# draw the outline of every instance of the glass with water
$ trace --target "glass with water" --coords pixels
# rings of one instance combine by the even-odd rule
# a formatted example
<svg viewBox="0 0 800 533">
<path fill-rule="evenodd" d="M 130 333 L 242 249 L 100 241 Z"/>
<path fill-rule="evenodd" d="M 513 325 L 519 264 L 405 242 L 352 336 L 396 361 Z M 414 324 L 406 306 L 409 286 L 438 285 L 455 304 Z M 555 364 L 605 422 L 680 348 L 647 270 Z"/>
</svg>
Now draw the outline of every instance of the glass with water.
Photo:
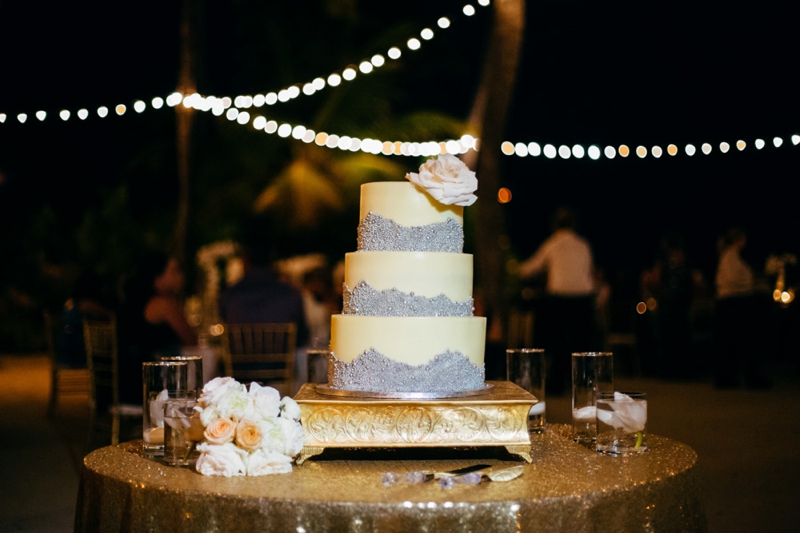
<svg viewBox="0 0 800 533">
<path fill-rule="evenodd" d="M 646 426 L 647 422 L 647 403 L 646 394 L 642 392 L 600 392 L 597 401 L 597 428 L 596 451 L 601 454 L 616 456 L 622 456 L 637 455 L 645 452 L 647 448 Z"/>
<path fill-rule="evenodd" d="M 195 443 L 203 436 L 197 434 L 199 419 L 195 410 L 196 401 L 192 398 L 185 398 L 168 399 L 164 405 L 164 428 L 165 434 L 163 459 L 165 463 L 176 466 L 187 466 L 192 462 Z"/>
<path fill-rule="evenodd" d="M 175 361 L 142 362 L 143 382 L 143 449 L 144 455 L 150 458 L 162 456 L 164 449 L 164 404 L 168 399 L 187 398 L 187 363 Z"/>
<path fill-rule="evenodd" d="M 535 396 L 538 401 L 530 409 L 528 417 L 528 432 L 533 433 L 543 433 L 546 427 L 545 376 L 546 361 L 544 349 L 530 348 L 522 348 L 520 349 L 506 349 L 506 356 L 507 380 L 517 385 Z"/>
<path fill-rule="evenodd" d="M 613 354 L 609 352 L 577 352 L 572 354 L 572 407 L 573 441 L 583 443 L 591 443 L 595 441 L 597 432 L 596 423 L 596 405 L 598 394 L 602 392 L 613 392 Z"/>
</svg>

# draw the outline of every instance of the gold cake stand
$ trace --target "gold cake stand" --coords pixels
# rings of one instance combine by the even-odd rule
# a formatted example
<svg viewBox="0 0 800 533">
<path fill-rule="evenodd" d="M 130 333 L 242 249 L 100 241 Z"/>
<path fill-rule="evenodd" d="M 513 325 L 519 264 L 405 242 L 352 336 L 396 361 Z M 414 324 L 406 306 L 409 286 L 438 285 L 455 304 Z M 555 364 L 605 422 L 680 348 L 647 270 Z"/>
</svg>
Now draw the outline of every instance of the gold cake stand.
<svg viewBox="0 0 800 533">
<path fill-rule="evenodd" d="M 315 383 L 305 383 L 294 397 L 301 410 L 301 422 L 305 431 L 304 445 L 297 459 L 298 466 L 310 457 L 320 454 L 327 448 L 409 448 L 504 447 L 510 454 L 518 456 L 531 464 L 531 442 L 527 427 L 528 412 L 538 401 L 536 397 L 513 383 L 505 381 L 487 381 L 486 393 L 456 398 L 422 399 L 382 398 L 366 398 L 361 395 L 338 395 L 322 394 Z"/>
</svg>

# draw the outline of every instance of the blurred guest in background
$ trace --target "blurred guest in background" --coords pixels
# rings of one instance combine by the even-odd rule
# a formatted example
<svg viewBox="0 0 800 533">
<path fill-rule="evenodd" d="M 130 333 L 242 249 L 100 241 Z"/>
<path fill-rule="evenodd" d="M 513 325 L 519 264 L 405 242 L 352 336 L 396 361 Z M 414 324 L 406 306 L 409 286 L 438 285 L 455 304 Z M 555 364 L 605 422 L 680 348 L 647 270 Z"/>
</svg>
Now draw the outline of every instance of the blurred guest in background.
<svg viewBox="0 0 800 533">
<path fill-rule="evenodd" d="M 656 376 L 666 378 L 679 378 L 696 377 L 701 365 L 696 361 L 692 361 L 692 338 L 690 318 L 694 286 L 694 273 L 687 254 L 682 234 L 672 231 L 667 231 L 660 241 L 657 256 L 653 267 L 642 275 L 642 289 L 645 300 L 652 298 L 657 302 L 653 310 L 653 330 L 655 342 L 654 367 Z"/>
<path fill-rule="evenodd" d="M 548 394 L 562 395 L 570 382 L 571 352 L 587 351 L 600 348 L 593 339 L 595 306 L 594 264 L 592 251 L 588 242 L 576 233 L 578 221 L 576 212 L 567 206 L 557 209 L 552 219 L 552 234 L 540 246 L 534 254 L 520 265 L 520 277 L 524 279 L 545 276 L 545 296 L 540 315 L 537 313 L 537 343 L 541 341 L 552 362 L 547 374 L 548 381 L 546 385 Z"/>
<path fill-rule="evenodd" d="M 742 257 L 742 252 L 747 243 L 747 234 L 740 226 L 731 226 L 718 242 L 719 258 L 716 274 L 715 340 L 714 383 L 718 388 L 728 388 L 737 386 L 743 374 L 745 384 L 752 388 L 767 388 L 771 386 L 771 380 L 762 373 L 760 360 L 762 353 L 759 349 L 757 332 L 762 330 L 761 320 L 763 315 L 755 287 L 756 280 L 753 269 Z"/>
<path fill-rule="evenodd" d="M 220 319 L 228 323 L 295 323 L 297 327 L 297 349 L 295 355 L 295 389 L 307 380 L 306 346 L 309 338 L 309 334 L 301 291 L 289 282 L 281 281 L 273 271 L 269 250 L 262 233 L 253 230 L 246 235 L 241 244 L 244 276 L 236 283 L 220 293 L 218 303 Z"/>
<path fill-rule="evenodd" d="M 305 316 L 309 331 L 308 347 L 316 349 L 325 349 L 329 346 L 330 335 L 331 315 L 339 312 L 341 299 L 337 300 L 333 286 L 333 274 L 330 268 L 324 267 L 316 267 L 306 272 L 303 276 L 303 288 L 302 292 Z"/>
<path fill-rule="evenodd" d="M 122 403 L 142 403 L 142 362 L 159 360 L 161 356 L 173 356 L 180 355 L 181 346 L 197 346 L 197 334 L 187 320 L 181 298 L 185 280 L 183 271 L 177 259 L 161 252 L 150 252 L 140 261 L 133 275 L 126 281 L 123 292 L 124 298 L 118 318 L 119 350 L 120 395 Z"/>
<path fill-rule="evenodd" d="M 229 323 L 283 323 L 292 322 L 297 325 L 297 346 L 304 344 L 308 338 L 308 328 L 305 319 L 302 294 L 294 285 L 279 279 L 271 267 L 270 256 L 267 246 L 262 237 L 248 237 L 241 244 L 243 268 L 243 276 L 238 282 L 222 291 L 218 301 L 220 319 Z"/>
<path fill-rule="evenodd" d="M 82 368 L 87 365 L 83 333 L 83 319 L 109 319 L 113 314 L 116 307 L 102 278 L 94 269 L 88 268 L 81 272 L 77 278 L 70 298 L 65 303 L 61 319 L 63 325 L 60 329 L 56 347 L 58 362 L 65 367 Z"/>
</svg>

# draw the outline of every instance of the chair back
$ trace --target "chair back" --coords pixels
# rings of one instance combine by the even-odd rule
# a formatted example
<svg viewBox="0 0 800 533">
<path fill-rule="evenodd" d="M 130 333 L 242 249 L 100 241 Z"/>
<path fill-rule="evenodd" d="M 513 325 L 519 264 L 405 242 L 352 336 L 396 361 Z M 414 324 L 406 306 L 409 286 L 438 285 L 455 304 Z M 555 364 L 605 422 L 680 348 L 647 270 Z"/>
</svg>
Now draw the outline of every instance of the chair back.
<svg viewBox="0 0 800 533">
<path fill-rule="evenodd" d="M 47 344 L 47 351 L 51 373 L 51 380 L 47 414 L 51 417 L 55 415 L 59 401 L 64 396 L 75 396 L 88 397 L 90 392 L 90 383 L 88 369 L 84 367 L 65 366 L 60 360 L 59 355 L 61 344 L 60 339 L 65 333 L 65 328 L 69 327 L 61 317 L 47 310 L 43 312 L 45 335 Z"/>
<path fill-rule="evenodd" d="M 61 328 L 63 327 L 60 320 L 54 314 L 47 310 L 43 310 L 44 327 L 48 358 L 50 359 L 54 367 L 56 367 L 58 362 L 58 338 Z"/>
<path fill-rule="evenodd" d="M 94 414 L 109 409 L 116 409 L 119 403 L 118 374 L 118 351 L 116 317 L 103 320 L 91 319 L 83 319 L 84 338 L 91 385 L 91 408 Z"/>
<path fill-rule="evenodd" d="M 254 324 L 224 324 L 223 343 L 223 355 L 226 375 L 246 385 L 254 381 L 260 384 L 274 387 L 280 391 L 282 395 L 291 395 L 293 391 L 294 369 L 294 360 L 297 336 L 297 326 L 293 323 L 258 323 Z"/>
</svg>

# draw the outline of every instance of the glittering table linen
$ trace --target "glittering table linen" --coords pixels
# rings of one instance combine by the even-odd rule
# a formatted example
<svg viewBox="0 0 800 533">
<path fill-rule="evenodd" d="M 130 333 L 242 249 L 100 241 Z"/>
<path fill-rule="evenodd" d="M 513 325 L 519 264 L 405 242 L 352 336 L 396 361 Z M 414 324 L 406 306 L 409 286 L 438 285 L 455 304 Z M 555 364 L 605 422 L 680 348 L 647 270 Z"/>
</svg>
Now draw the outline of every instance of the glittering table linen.
<svg viewBox="0 0 800 533">
<path fill-rule="evenodd" d="M 602 456 L 571 440 L 569 426 L 552 423 L 544 434 L 532 435 L 532 464 L 527 464 L 499 455 L 487 458 L 483 449 L 468 457 L 453 450 L 454 459 L 437 458 L 377 460 L 357 449 L 345 457 L 307 461 L 288 474 L 257 477 L 205 477 L 190 469 L 173 467 L 142 457 L 140 440 L 103 448 L 90 453 L 84 460 L 77 505 L 75 532 L 222 532 L 271 531 L 309 533 L 430 531 L 435 532 L 626 532 L 639 531 L 676 532 L 706 531 L 706 520 L 694 472 L 697 454 L 685 444 L 655 435 L 648 435 L 649 451 L 640 456 L 621 458 Z M 381 484 L 381 473 L 389 471 L 402 473 L 417 470 L 450 470 L 480 462 L 500 468 L 523 464 L 523 476 L 508 482 L 485 481 L 478 485 L 460 485 L 444 491 L 433 481 L 418 486 L 404 483 L 386 487 Z"/>
</svg>

